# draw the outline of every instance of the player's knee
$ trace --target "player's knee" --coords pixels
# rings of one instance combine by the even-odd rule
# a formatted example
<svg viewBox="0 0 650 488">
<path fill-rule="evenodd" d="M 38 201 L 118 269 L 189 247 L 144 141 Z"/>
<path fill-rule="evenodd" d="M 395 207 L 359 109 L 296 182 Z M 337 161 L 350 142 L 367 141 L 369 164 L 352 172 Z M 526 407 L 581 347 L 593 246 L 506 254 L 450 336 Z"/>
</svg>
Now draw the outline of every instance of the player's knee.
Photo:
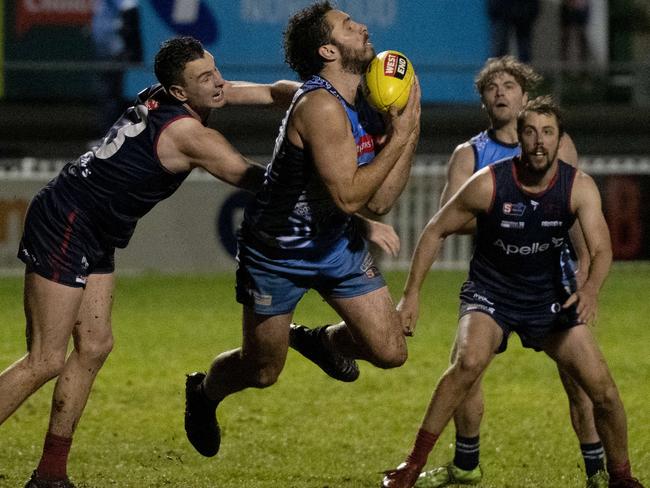
<svg viewBox="0 0 650 488">
<path fill-rule="evenodd" d="M 454 372 L 464 378 L 471 384 L 480 376 L 487 366 L 487 361 L 480 357 L 474 355 L 462 354 L 457 354 L 455 359 L 453 362 L 451 367 Z"/>
<path fill-rule="evenodd" d="M 106 360 L 113 348 L 114 342 L 112 334 L 109 333 L 101 337 L 97 336 L 98 337 L 85 338 L 75 342 L 75 347 L 82 360 L 101 365 Z"/>
<path fill-rule="evenodd" d="M 378 351 L 374 351 L 373 357 L 371 361 L 374 366 L 384 369 L 389 369 L 402 366 L 406 361 L 408 357 L 407 347 L 404 340 L 402 344 L 396 344 L 391 347 L 385 347 Z"/>
<path fill-rule="evenodd" d="M 278 379 L 282 369 L 272 366 L 266 366 L 258 369 L 252 374 L 251 378 L 252 382 L 252 386 L 256 388 L 266 388 L 271 386 L 276 383 Z"/>
</svg>

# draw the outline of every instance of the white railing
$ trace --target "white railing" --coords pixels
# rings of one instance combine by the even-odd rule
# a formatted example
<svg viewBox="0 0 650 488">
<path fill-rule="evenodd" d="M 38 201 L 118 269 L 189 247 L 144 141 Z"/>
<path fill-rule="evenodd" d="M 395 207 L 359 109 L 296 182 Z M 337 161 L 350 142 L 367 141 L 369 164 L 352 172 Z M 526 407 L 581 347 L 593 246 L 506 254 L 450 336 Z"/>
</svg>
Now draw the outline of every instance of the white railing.
<svg viewBox="0 0 650 488">
<path fill-rule="evenodd" d="M 228 195 L 229 189 L 225 184 L 215 192 L 213 187 L 203 183 L 212 181 L 212 176 L 196 170 L 189 179 L 187 191 L 171 197 L 172 205 L 166 207 L 162 204 L 152 215 L 144 218 L 128 251 L 134 256 L 131 262 L 127 253 L 123 258 L 125 264 L 135 269 L 152 250 L 148 248 L 141 254 L 137 254 L 139 242 L 154 247 L 158 241 L 154 233 L 162 226 L 169 226 L 169 222 L 193 222 L 205 228 L 194 239 L 181 243 L 192 264 L 201 267 L 208 266 L 209 270 L 232 269 L 232 261 L 214 242 L 214 237 L 208 231 L 213 225 L 214 214 L 219 209 L 213 208 L 205 210 L 206 215 L 199 219 L 196 202 L 189 200 L 196 191 L 205 191 L 205 200 L 212 199 L 216 192 L 221 196 L 213 202 L 217 208 Z M 401 239 L 401 249 L 397 258 L 381 257 L 381 267 L 385 270 L 407 270 L 418 238 L 426 223 L 437 211 L 446 176 L 447 155 L 418 155 L 409 183 L 394 209 L 384 218 L 384 222 L 393 225 Z M 23 214 L 32 194 L 59 172 L 65 160 L 24 158 L 20 159 L 0 159 L 0 204 L 4 203 L 5 209 L 0 205 L 0 271 L 22 266 L 15 258 Z M 618 156 L 587 156 L 580 159 L 580 168 L 593 175 L 650 175 L 650 156 Z M 449 236 L 445 242 L 441 256 L 435 267 L 445 269 L 465 269 L 472 253 L 472 238 L 468 236 Z M 169 270 L 169 263 L 159 260 L 147 265 L 161 271 Z M 174 271 L 184 270 L 187 264 L 179 262 Z M 172 237 L 166 245 L 175 246 Z M 269 157 L 254 158 L 263 162 Z"/>
</svg>

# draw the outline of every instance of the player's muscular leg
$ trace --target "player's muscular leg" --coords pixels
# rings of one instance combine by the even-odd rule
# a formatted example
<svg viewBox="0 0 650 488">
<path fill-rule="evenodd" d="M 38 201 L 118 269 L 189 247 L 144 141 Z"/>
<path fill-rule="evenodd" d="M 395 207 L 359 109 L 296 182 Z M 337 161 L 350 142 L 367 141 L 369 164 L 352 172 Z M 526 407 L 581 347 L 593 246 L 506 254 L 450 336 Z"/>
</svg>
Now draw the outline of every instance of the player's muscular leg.
<svg viewBox="0 0 650 488">
<path fill-rule="evenodd" d="M 24 308 L 26 316 L 27 354 L 10 366 L 0 374 L 0 424 L 10 416 L 24 400 L 46 382 L 60 373 L 64 367 L 67 347 L 81 301 L 83 290 L 62 285 L 48 280 L 34 273 L 25 274 Z"/>
<path fill-rule="evenodd" d="M 593 411 L 593 404 L 585 392 L 576 381 L 572 379 L 570 375 L 558 367 L 558 372 L 569 401 L 570 414 L 572 425 L 577 437 L 581 444 L 595 443 L 599 441 L 598 433 L 595 426 Z"/>
<path fill-rule="evenodd" d="M 454 413 L 454 423 L 457 434 L 469 438 L 480 435 L 480 426 L 484 410 L 484 405 L 482 387 L 482 381 L 483 375 L 481 375 L 472 386 L 465 399 L 458 407 Z M 457 352 L 457 343 L 455 340 L 450 357 L 450 362 L 452 365 L 455 360 Z"/>
<path fill-rule="evenodd" d="M 568 373 L 582 387 L 593 403 L 596 428 L 603 444 L 608 462 L 616 464 L 625 462 L 629 459 L 627 448 L 627 427 L 626 416 L 622 402 L 604 358 L 587 326 L 580 325 L 558 334 L 550 339 L 544 350 L 558 363 L 560 368 Z"/>
<path fill-rule="evenodd" d="M 111 318 L 114 284 L 114 274 L 93 274 L 89 276 L 73 332 L 74 346 L 57 381 L 54 392 L 50 421 L 49 432 L 62 437 L 71 437 L 83 412 L 94 381 L 99 371 L 112 349 L 113 342 Z"/>
<path fill-rule="evenodd" d="M 422 427 L 429 432 L 440 433 L 451 419 L 458 407 L 465 399 L 474 386 L 481 377 L 494 356 L 503 336 L 503 332 L 490 316 L 482 313 L 470 313 L 462 317 L 459 321 L 458 332 L 456 340 L 456 353 L 452 363 L 440 380 L 435 390 L 423 422 Z"/>
<path fill-rule="evenodd" d="M 207 395 L 212 400 L 219 401 L 231 394 L 249 387 L 262 388 L 270 386 L 276 382 L 285 364 L 289 343 L 289 327 L 293 313 L 273 316 L 255 314 L 251 308 L 244 306 L 243 315 L 243 343 L 241 348 L 221 353 L 213 362 L 204 383 L 204 387 Z"/>
<path fill-rule="evenodd" d="M 350 298 L 325 298 L 328 302 L 344 320 L 344 323 L 328 328 L 329 337 L 335 349 L 345 356 L 367 360 L 377 367 L 388 368 L 401 366 L 407 360 L 407 350 L 406 341 L 391 297 L 386 286 L 361 296 Z"/>
</svg>

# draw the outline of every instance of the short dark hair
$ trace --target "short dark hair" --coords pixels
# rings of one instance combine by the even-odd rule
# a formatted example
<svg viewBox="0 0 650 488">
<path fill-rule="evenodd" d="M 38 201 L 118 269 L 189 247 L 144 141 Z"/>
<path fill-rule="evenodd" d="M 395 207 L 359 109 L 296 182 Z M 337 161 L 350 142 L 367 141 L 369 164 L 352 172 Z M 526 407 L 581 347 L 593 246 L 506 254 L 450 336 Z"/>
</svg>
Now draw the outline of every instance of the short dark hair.
<svg viewBox="0 0 650 488">
<path fill-rule="evenodd" d="M 155 57 L 154 70 L 156 77 L 167 91 L 171 85 L 183 83 L 183 72 L 187 63 L 203 57 L 204 53 L 204 49 L 200 41 L 190 36 L 182 36 L 169 39 L 163 42 L 158 52 Z"/>
<path fill-rule="evenodd" d="M 520 136 L 524 127 L 524 119 L 529 112 L 534 112 L 538 114 L 551 115 L 555 116 L 558 126 L 560 138 L 564 133 L 564 125 L 561 110 L 550 95 L 537 97 L 527 102 L 517 116 L 517 131 Z"/>
<path fill-rule="evenodd" d="M 496 58 L 488 58 L 484 66 L 475 78 L 475 86 L 478 93 L 482 98 L 483 92 L 487 86 L 497 74 L 505 72 L 513 76 L 522 89 L 523 93 L 528 93 L 536 87 L 542 79 L 542 76 L 536 72 L 533 68 L 526 64 L 521 62 L 511 55 L 508 55 Z"/>
<path fill-rule="evenodd" d="M 320 46 L 329 43 L 332 29 L 330 24 L 325 19 L 325 14 L 334 8 L 329 1 L 325 0 L 316 3 L 297 12 L 290 18 L 284 34 L 284 43 L 285 61 L 299 76 L 303 81 L 322 71 L 325 62 L 318 52 Z"/>
</svg>

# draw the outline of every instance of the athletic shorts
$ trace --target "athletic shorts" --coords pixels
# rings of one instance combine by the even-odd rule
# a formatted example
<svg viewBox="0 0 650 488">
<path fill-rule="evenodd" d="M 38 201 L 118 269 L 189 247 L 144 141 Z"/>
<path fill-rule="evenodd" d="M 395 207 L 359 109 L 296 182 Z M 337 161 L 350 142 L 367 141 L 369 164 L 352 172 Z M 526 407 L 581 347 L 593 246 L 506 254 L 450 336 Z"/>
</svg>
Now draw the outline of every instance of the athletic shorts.
<svg viewBox="0 0 650 488">
<path fill-rule="evenodd" d="M 114 247 L 102 245 L 97 238 L 87 217 L 73 206 L 58 198 L 50 188 L 44 188 L 34 197 L 26 214 L 23 233 L 17 257 L 25 263 L 27 272 L 34 272 L 47 279 L 70 287 L 85 288 L 88 276 L 93 273 L 106 274 L 114 272 Z"/>
<path fill-rule="evenodd" d="M 537 351 L 541 351 L 550 335 L 573 327 L 582 323 L 578 319 L 575 305 L 567 309 L 562 309 L 562 303 L 557 302 L 520 305 L 515 306 L 507 303 L 490 294 L 489 290 L 472 281 L 466 281 L 461 288 L 459 317 L 474 312 L 485 313 L 493 319 L 503 331 L 503 339 L 496 353 L 505 352 L 510 333 L 515 332 L 519 335 L 522 345 L 527 348 L 531 348 Z"/>
<path fill-rule="evenodd" d="M 323 297 L 346 298 L 364 295 L 385 286 L 385 282 L 368 250 L 367 242 L 359 237 L 352 242 L 344 237 L 333 246 L 331 250 L 310 256 L 305 253 L 299 258 L 290 258 L 278 255 L 271 250 L 260 251 L 259 247 L 253 248 L 240 238 L 237 257 L 238 263 L 236 293 L 237 301 L 246 306 L 252 307 L 255 313 L 263 315 L 277 315 L 292 312 L 303 295 L 310 289 L 316 289 Z"/>
</svg>

